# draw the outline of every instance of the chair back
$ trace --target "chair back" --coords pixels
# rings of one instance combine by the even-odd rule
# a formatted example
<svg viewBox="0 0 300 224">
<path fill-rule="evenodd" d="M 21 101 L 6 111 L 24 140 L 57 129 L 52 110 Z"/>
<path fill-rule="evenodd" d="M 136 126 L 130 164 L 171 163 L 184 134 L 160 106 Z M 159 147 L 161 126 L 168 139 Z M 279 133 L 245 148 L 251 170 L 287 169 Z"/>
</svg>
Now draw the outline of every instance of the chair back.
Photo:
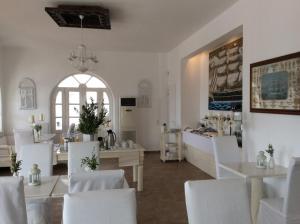
<svg viewBox="0 0 300 224">
<path fill-rule="evenodd" d="M 283 211 L 286 216 L 287 217 L 300 219 L 300 213 L 299 215 L 300 207 L 300 157 L 293 157 L 295 158 L 291 158 L 288 171 L 287 180 L 287 194 L 285 198 L 284 197 L 284 202 Z"/>
<path fill-rule="evenodd" d="M 91 158 L 93 153 L 95 154 L 98 159 L 99 157 L 99 142 L 95 141 L 90 141 L 92 142 L 72 142 L 68 144 L 68 174 L 69 176 L 74 173 L 85 172 L 83 167 L 81 167 L 81 159 L 85 157 L 87 157 Z"/>
<path fill-rule="evenodd" d="M 38 164 L 38 166 L 41 170 L 41 176 L 51 176 L 53 172 L 53 153 L 52 144 L 44 143 L 37 143 L 35 144 L 23 145 L 21 146 L 20 157 L 19 157 L 22 161 L 22 168 L 20 172 L 20 175 L 24 176 L 28 176 L 28 174 L 31 169 L 33 164 Z"/>
<path fill-rule="evenodd" d="M 136 215 L 136 206 L 135 189 L 112 189 L 114 190 L 92 191 L 84 192 L 72 194 L 65 194 L 64 198 L 63 217 L 63 223 L 66 224 L 99 223 L 104 224 L 137 224 Z"/>
<path fill-rule="evenodd" d="M 34 139 L 33 132 L 32 130 L 19 130 L 15 129 L 13 130 L 14 134 L 15 148 L 15 152 L 16 152 L 18 157 L 19 157 L 18 155 L 20 152 L 22 144 L 23 145 L 32 144 L 34 143 Z"/>
<path fill-rule="evenodd" d="M 23 177 L 1 177 L 0 180 L 0 196 L 1 200 L 0 207 L 0 223 L 5 224 L 27 224 L 27 218 L 25 200 L 24 192 Z"/>
<path fill-rule="evenodd" d="M 245 181 L 237 179 L 229 179 L 225 180 L 214 180 L 192 181 L 187 181 L 185 184 L 185 195 L 188 218 L 189 224 L 206 224 L 211 223 L 234 224 L 251 224 L 250 210 L 246 184 Z"/>
<path fill-rule="evenodd" d="M 241 162 L 242 158 L 242 156 L 240 151 L 238 147 L 236 136 L 220 136 L 216 137 L 213 137 L 212 142 L 213 142 L 214 158 L 215 156 L 216 171 L 217 179 L 227 178 L 228 176 L 232 177 L 233 175 L 219 167 L 220 162 L 221 163 L 240 162 Z"/>
<path fill-rule="evenodd" d="M 96 171 L 88 173 L 79 173 L 71 174 L 69 181 L 69 193 L 73 193 L 91 191 L 99 190 L 112 189 L 119 189 L 124 188 L 124 183 L 125 179 L 124 174 L 124 170 L 103 170 L 101 171 Z"/>
</svg>

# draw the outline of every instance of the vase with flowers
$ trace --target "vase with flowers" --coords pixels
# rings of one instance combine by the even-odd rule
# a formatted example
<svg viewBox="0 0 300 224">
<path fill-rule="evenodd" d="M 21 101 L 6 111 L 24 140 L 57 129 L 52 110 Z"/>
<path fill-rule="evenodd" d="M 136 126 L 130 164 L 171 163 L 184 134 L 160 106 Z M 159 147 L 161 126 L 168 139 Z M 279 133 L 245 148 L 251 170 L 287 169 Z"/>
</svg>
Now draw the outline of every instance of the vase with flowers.
<svg viewBox="0 0 300 224">
<path fill-rule="evenodd" d="M 274 156 L 274 149 L 271 143 L 270 145 L 269 143 L 268 148 L 266 151 L 269 155 L 268 168 L 273 169 L 275 165 Z"/>
<path fill-rule="evenodd" d="M 20 169 L 21 171 L 22 160 L 17 160 L 17 153 L 13 152 L 10 155 L 11 165 L 10 170 L 13 175 L 14 176 L 18 176 L 19 174 Z"/>
</svg>

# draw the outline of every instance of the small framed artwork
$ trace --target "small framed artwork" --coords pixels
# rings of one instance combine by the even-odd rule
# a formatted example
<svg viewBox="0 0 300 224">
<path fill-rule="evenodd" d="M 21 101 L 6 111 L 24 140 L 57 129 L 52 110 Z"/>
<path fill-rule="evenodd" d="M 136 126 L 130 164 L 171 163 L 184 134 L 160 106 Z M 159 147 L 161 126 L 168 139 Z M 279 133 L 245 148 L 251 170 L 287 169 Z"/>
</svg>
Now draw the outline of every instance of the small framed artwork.
<svg viewBox="0 0 300 224">
<path fill-rule="evenodd" d="M 265 113 L 287 114 L 300 115 L 300 52 L 295 53 L 275 58 L 255 63 L 250 65 L 250 112 Z"/>
</svg>

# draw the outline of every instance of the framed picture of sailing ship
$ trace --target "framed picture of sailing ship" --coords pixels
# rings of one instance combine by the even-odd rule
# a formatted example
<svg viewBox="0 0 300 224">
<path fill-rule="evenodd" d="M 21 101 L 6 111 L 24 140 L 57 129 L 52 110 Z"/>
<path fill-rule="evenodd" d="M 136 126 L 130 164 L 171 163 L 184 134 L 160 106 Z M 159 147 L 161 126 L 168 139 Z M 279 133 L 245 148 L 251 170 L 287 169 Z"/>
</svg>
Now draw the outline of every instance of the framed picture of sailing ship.
<svg viewBox="0 0 300 224">
<path fill-rule="evenodd" d="M 300 114 L 300 52 L 295 53 L 275 58 L 255 63 L 250 65 L 250 112 L 270 113 L 285 114 L 293 114 L 297 115 Z"/>
<path fill-rule="evenodd" d="M 236 111 L 242 111 L 242 82 L 243 44 L 243 40 L 244 39 L 240 38 L 213 51 L 209 53 L 209 110 Z"/>
</svg>

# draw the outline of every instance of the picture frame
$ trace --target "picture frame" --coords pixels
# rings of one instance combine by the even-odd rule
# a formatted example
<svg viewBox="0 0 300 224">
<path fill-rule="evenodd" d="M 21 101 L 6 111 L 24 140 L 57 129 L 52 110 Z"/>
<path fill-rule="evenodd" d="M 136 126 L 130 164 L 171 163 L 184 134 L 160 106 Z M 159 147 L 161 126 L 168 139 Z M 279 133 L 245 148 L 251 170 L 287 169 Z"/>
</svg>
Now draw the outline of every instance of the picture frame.
<svg viewBox="0 0 300 224">
<path fill-rule="evenodd" d="M 290 54 L 250 64 L 250 112 L 261 113 L 300 115 L 300 52 Z"/>
<path fill-rule="evenodd" d="M 37 108 L 36 99 L 36 87 L 35 83 L 32 79 L 28 78 L 24 78 L 19 84 L 20 105 L 20 110 L 33 110 Z"/>
</svg>

